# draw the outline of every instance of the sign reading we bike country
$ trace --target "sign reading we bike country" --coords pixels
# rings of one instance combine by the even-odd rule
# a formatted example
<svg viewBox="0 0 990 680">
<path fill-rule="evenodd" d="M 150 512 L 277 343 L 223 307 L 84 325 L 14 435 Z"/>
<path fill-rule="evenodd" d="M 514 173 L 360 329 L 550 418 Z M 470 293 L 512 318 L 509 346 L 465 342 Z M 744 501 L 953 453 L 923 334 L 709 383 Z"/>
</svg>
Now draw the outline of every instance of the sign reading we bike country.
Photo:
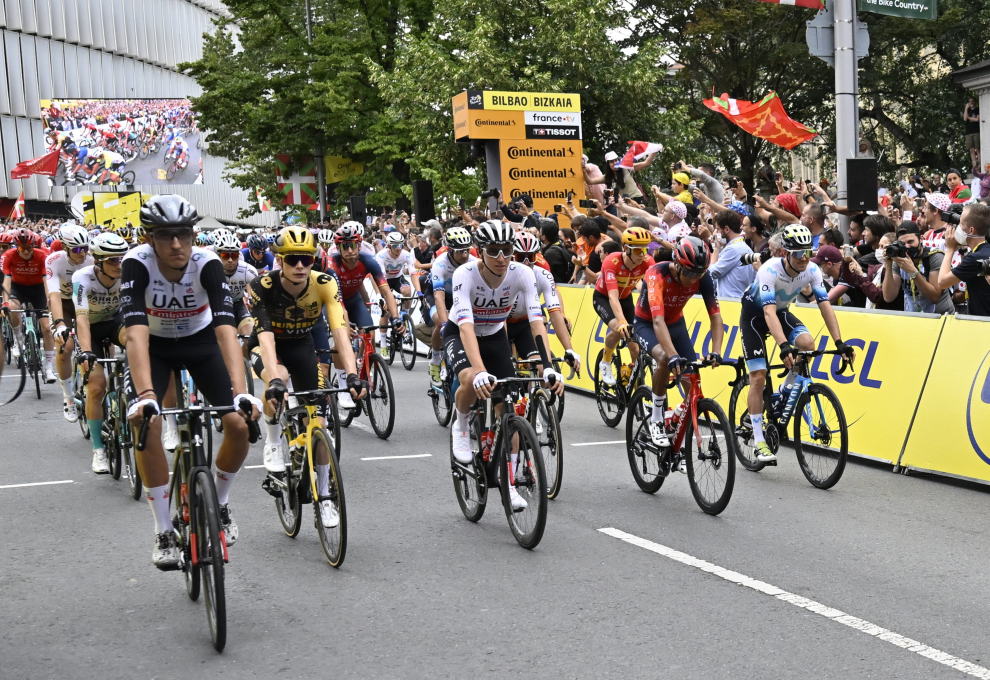
<svg viewBox="0 0 990 680">
<path fill-rule="evenodd" d="M 859 11 L 868 12 L 913 19 L 935 20 L 937 16 L 937 0 L 857 0 L 857 7 Z"/>
<path fill-rule="evenodd" d="M 500 142 L 501 189 L 508 201 L 524 193 L 533 199 L 535 209 L 544 214 L 553 212 L 553 205 L 565 203 L 569 192 L 574 195 L 575 204 L 584 194 L 584 181 L 581 167 L 582 147 L 580 141 L 504 140 Z"/>
</svg>

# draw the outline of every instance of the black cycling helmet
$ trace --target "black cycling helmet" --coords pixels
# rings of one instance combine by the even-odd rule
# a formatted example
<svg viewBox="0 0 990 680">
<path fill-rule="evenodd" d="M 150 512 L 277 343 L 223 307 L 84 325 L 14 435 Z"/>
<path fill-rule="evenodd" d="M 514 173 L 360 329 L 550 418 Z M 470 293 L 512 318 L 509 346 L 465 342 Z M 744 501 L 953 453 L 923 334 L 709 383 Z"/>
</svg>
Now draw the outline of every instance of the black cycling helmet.
<svg viewBox="0 0 990 680">
<path fill-rule="evenodd" d="M 688 236 L 681 239 L 674 251 L 673 256 L 674 261 L 685 271 L 693 273 L 701 273 L 708 269 L 710 261 L 710 252 L 706 243 L 699 238 L 692 236 Z"/>
<path fill-rule="evenodd" d="M 263 252 L 268 248 L 268 242 L 265 236 L 258 234 L 253 234 L 248 237 L 247 242 L 247 248 Z"/>
<path fill-rule="evenodd" d="M 140 209 L 140 223 L 149 231 L 159 227 L 192 227 L 200 220 L 196 208 L 184 198 L 177 195 L 166 194 L 152 196 Z"/>
</svg>

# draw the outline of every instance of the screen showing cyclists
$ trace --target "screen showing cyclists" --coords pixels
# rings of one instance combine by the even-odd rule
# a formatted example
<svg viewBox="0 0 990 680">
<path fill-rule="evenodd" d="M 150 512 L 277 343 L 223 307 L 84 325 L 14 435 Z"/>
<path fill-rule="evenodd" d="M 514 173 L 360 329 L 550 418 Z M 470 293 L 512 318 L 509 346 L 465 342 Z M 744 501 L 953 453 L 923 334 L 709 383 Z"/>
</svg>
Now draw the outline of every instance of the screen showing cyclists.
<svg viewBox="0 0 990 680">
<path fill-rule="evenodd" d="M 58 149 L 60 153 L 59 169 L 54 180 L 57 185 L 94 185 L 119 186 L 203 183 L 202 154 L 203 139 L 198 127 L 196 114 L 187 99 L 57 99 L 41 101 L 45 148 L 50 151 Z"/>
</svg>

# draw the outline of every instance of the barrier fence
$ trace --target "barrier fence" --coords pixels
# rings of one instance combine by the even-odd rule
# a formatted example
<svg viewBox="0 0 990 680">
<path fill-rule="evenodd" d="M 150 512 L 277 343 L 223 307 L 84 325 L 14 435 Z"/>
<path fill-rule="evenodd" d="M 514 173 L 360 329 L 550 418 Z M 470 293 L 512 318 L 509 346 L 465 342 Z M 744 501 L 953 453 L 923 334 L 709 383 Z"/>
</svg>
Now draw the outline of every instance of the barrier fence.
<svg viewBox="0 0 990 680">
<path fill-rule="evenodd" d="M 849 427 L 849 447 L 852 454 L 906 468 L 990 483 L 990 325 L 980 317 L 944 316 L 835 307 L 844 340 L 858 348 L 854 372 L 837 375 L 840 359 L 836 356 L 817 357 L 811 365 L 812 379 L 830 386 L 840 399 Z M 568 387 L 593 394 L 592 364 L 603 347 L 606 328 L 592 307 L 592 288 L 558 285 L 558 290 L 573 327 L 572 344 L 582 358 L 582 374 L 568 381 Z M 696 296 L 684 307 L 685 320 L 696 351 L 702 355 L 710 349 L 710 323 L 701 298 Z M 735 300 L 719 300 L 724 328 L 723 357 L 742 358 L 742 344 L 738 326 L 741 304 Z M 701 371 L 702 390 L 728 410 L 734 368 L 723 367 Z M 796 305 L 791 308 L 814 336 L 818 349 L 834 349 L 816 305 Z M 767 340 L 768 359 L 775 360 L 778 351 L 772 339 Z M 562 346 L 551 333 L 551 347 L 554 355 L 563 355 Z M 672 406 L 681 402 L 677 389 L 667 395 Z"/>
</svg>

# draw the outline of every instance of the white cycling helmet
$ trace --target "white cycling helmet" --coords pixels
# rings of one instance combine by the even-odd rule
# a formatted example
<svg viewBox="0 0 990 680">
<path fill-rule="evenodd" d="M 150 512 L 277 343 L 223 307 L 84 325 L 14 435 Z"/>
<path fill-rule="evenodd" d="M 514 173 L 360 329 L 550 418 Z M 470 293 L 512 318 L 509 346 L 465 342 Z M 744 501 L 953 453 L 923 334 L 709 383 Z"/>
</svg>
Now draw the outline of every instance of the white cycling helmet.
<svg viewBox="0 0 990 680">
<path fill-rule="evenodd" d="M 126 241 L 120 236 L 112 232 L 102 232 L 94 238 L 91 244 L 91 252 L 93 256 L 98 258 L 123 256 L 127 254 L 129 247 Z"/>
<path fill-rule="evenodd" d="M 521 253 L 531 254 L 539 251 L 539 242 L 535 236 L 531 233 L 526 231 L 520 231 L 515 233 L 514 252 Z"/>
<path fill-rule="evenodd" d="M 321 229 L 317 235 L 317 239 L 320 245 L 326 246 L 331 245 L 334 241 L 334 231 L 327 229 Z"/>
<path fill-rule="evenodd" d="M 89 245 L 89 235 L 85 228 L 72 223 L 66 223 L 58 230 L 58 237 L 65 249 L 83 247 Z"/>
<path fill-rule="evenodd" d="M 213 235 L 215 242 L 221 238 L 226 235 L 234 236 L 234 234 L 231 230 L 224 228 L 221 228 L 214 230 Z"/>
<path fill-rule="evenodd" d="M 401 247 L 405 244 L 405 239 L 401 233 L 395 232 L 389 232 L 386 237 L 386 242 L 389 247 Z"/>
<path fill-rule="evenodd" d="M 488 220 L 480 225 L 475 232 L 475 237 L 479 246 L 483 247 L 490 244 L 514 244 L 514 231 L 511 225 L 502 222 L 498 220 Z"/>
<path fill-rule="evenodd" d="M 239 252 L 241 249 L 240 241 L 231 232 L 221 233 L 218 232 L 213 235 L 213 243 L 215 252 Z"/>
</svg>

